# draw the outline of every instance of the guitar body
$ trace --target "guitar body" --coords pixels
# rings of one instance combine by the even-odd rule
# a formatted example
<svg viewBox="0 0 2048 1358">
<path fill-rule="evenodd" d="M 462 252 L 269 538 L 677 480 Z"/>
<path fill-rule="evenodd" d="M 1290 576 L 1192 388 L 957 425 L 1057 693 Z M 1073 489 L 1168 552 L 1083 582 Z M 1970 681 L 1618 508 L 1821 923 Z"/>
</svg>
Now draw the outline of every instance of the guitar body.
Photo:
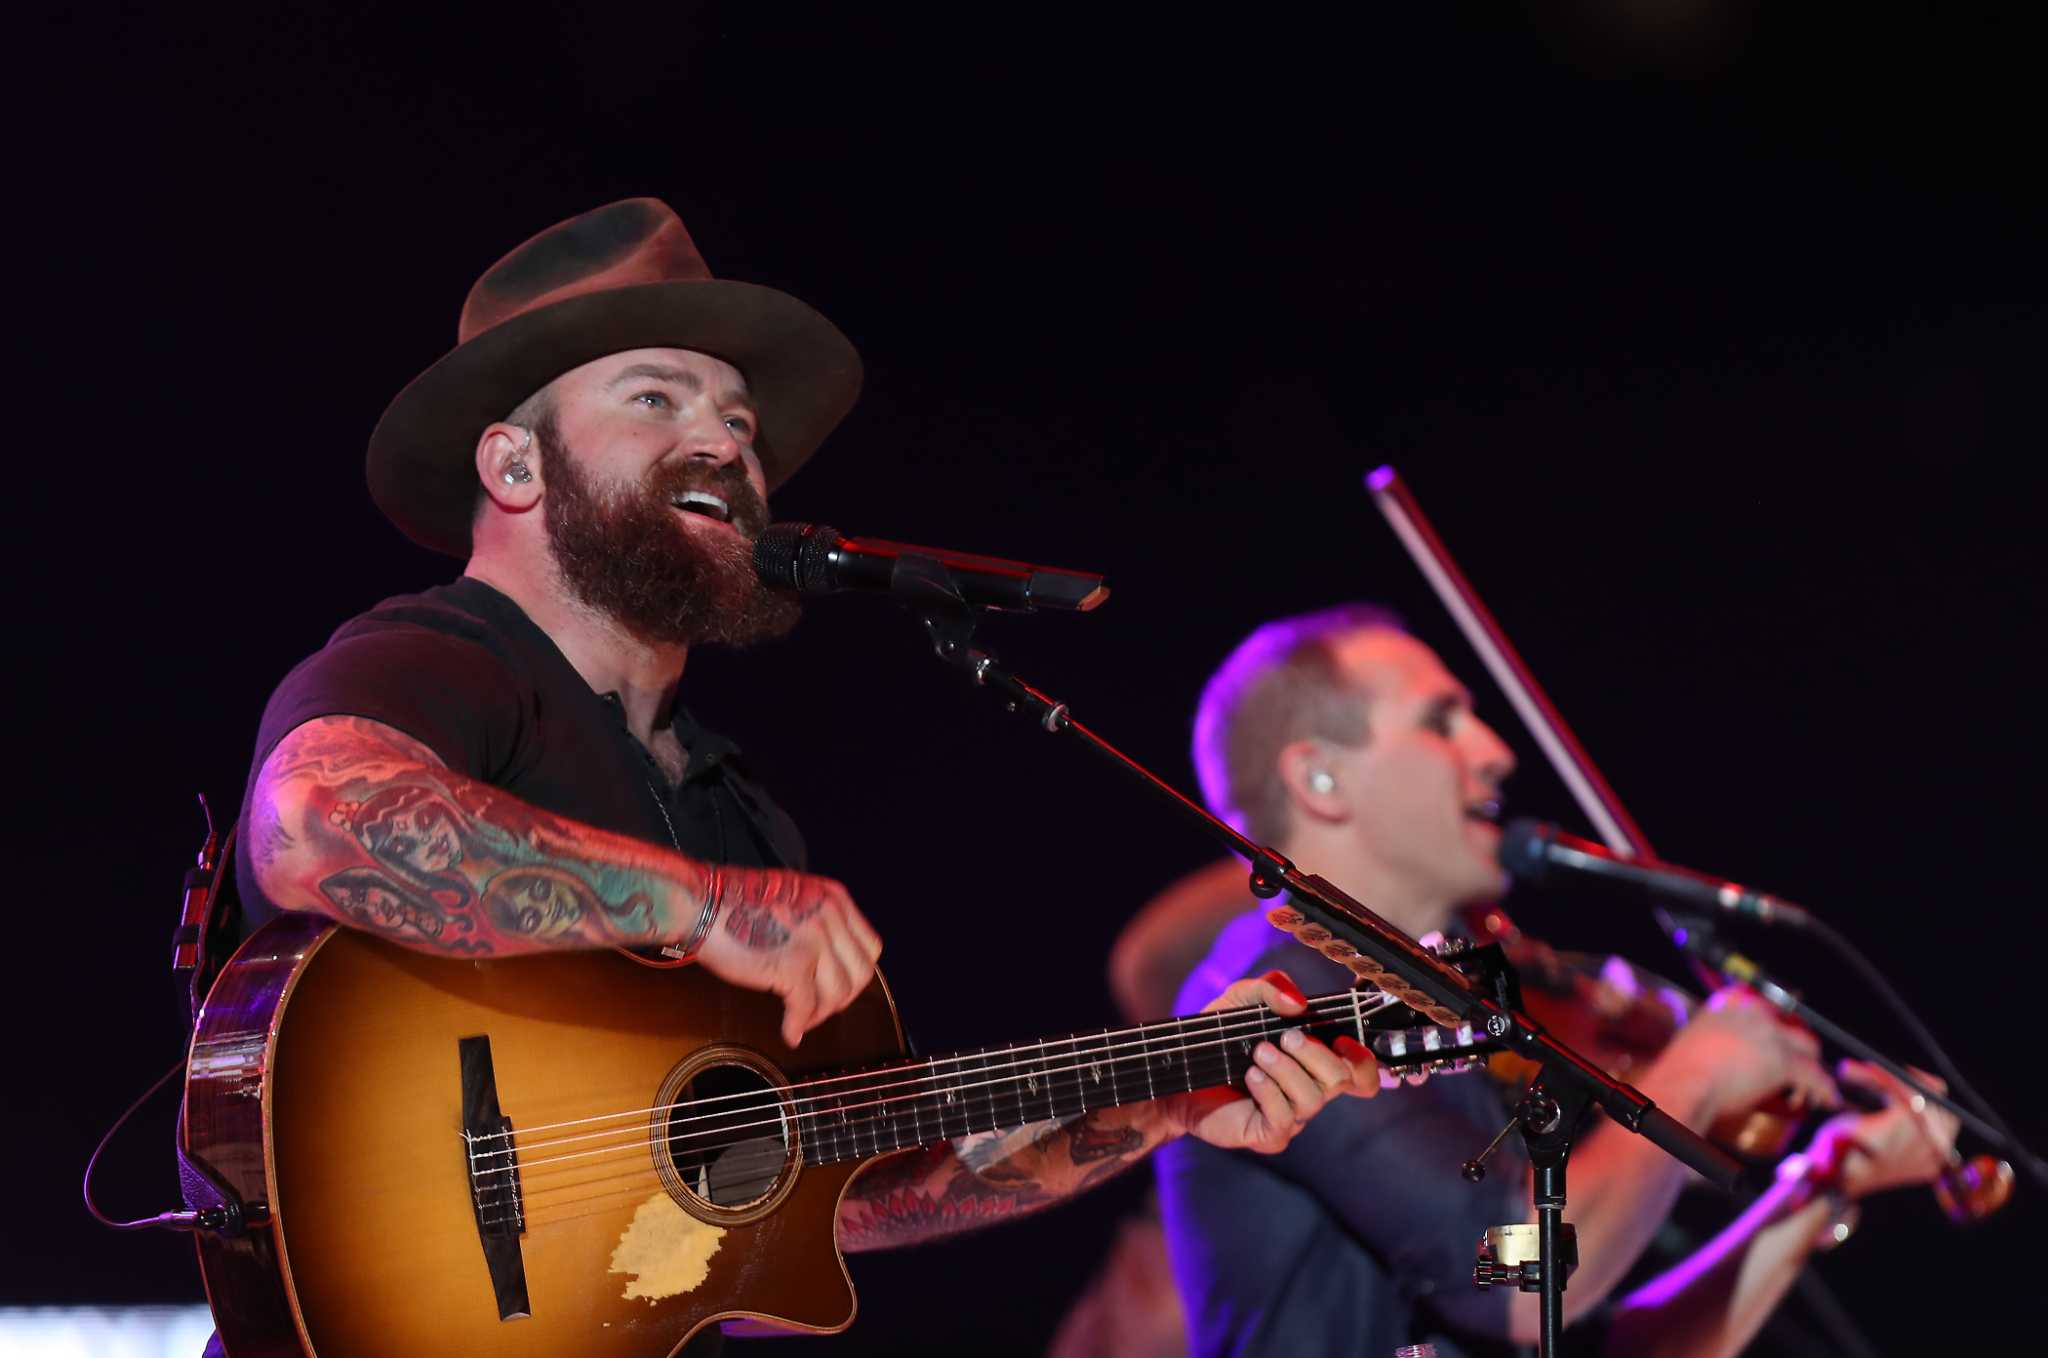
<svg viewBox="0 0 2048 1358">
<path fill-rule="evenodd" d="M 905 1051 L 893 1002 L 880 978 L 848 1009 L 807 1036 L 799 1054 L 779 1041 L 780 999 L 728 985 L 694 967 L 653 969 L 611 952 L 581 952 L 479 962 L 428 957 L 312 916 L 288 915 L 259 930 L 228 964 L 204 1005 L 193 1039 L 184 1118 L 186 1145 L 246 1201 L 267 1204 L 268 1216 L 239 1237 L 198 1236 L 201 1268 L 223 1342 L 231 1358 L 567 1358 L 660 1358 L 712 1321 L 748 1319 L 786 1329 L 830 1333 L 851 1324 L 856 1302 L 834 1235 L 840 1198 L 868 1158 L 807 1166 L 771 1146 L 773 1188 L 712 1191 L 671 1153 L 660 1109 L 677 1103 L 683 1081 L 739 1072 L 770 1090 L 814 1072 L 892 1061 Z M 517 1190 L 476 1196 L 476 1038 L 488 1038 L 482 1070 L 520 1145 Z M 495 1265 L 486 1260 L 490 1224 L 497 1224 Z"/>
</svg>

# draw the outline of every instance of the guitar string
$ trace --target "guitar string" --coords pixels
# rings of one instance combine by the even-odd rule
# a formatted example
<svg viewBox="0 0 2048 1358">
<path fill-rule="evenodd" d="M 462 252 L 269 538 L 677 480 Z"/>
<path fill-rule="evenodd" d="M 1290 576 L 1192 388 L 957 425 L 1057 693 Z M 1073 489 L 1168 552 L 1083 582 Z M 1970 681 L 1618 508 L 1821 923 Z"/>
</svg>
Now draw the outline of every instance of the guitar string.
<svg viewBox="0 0 2048 1358">
<path fill-rule="evenodd" d="M 572 1206 L 576 1200 L 536 1203 L 534 1199 L 545 1196 L 554 1197 L 571 1190 L 603 1190 L 595 1196 L 602 1199 L 632 1190 L 619 1186 L 637 1179 L 660 1178 L 659 1170 L 651 1163 L 598 1178 L 537 1191 L 522 1198 L 520 1210 L 513 1215 L 484 1217 L 481 1223 L 487 1228 L 521 1220 L 526 1230 L 556 1223 L 536 1219 L 543 1213 Z M 757 1171 L 753 1177 L 731 1180 L 721 1185 L 722 1189 L 748 1197 L 758 1197 L 781 1176 L 792 1160 L 788 1146 L 774 1144 L 735 1165 L 729 1158 L 722 1163 L 729 1169 Z M 677 1168 L 686 1185 L 715 1162 L 710 1158 Z M 479 1203 L 480 1210 L 486 1210 L 504 1200 L 502 1196 Z M 799 1171 L 810 1166 L 799 1150 L 794 1167 Z M 881 1147 L 876 1136 L 874 1155 L 903 1147 Z"/>
<path fill-rule="evenodd" d="M 807 1111 L 797 1105 L 823 1102 L 822 1098 L 783 1100 L 772 1090 L 745 1091 L 758 1102 L 693 1117 L 670 1120 L 666 1125 L 670 1141 L 773 1125 L 785 1116 L 816 1118 L 933 1097 L 948 1091 L 963 1095 L 986 1089 L 992 1101 L 998 1087 L 1073 1074 L 1104 1064 L 1117 1068 L 1157 1056 L 1200 1052 L 1240 1042 L 1250 1031 L 1266 1031 L 1238 1022 L 1201 1033 L 1207 1041 L 1176 1044 L 1126 1043 L 1115 1049 L 1094 1049 L 1061 1054 L 1077 1063 L 1057 1068 L 1012 1062 L 1009 1068 L 1025 1067 L 1016 1074 L 997 1074 L 995 1066 L 958 1073 L 992 1078 L 946 1084 L 944 1077 L 928 1076 L 872 1085 L 852 1092 L 857 1096 L 882 1094 L 886 1090 L 930 1086 L 916 1092 Z M 628 1140 L 609 1144 L 628 1147 L 646 1144 L 645 1123 L 632 1125 L 472 1156 L 474 1160 L 523 1156 L 529 1152 L 626 1133 Z M 589 1150 L 533 1159 L 515 1159 L 515 1163 L 479 1171 L 480 1178 L 603 1154 L 607 1146 Z M 775 1115 L 752 1122 L 725 1125 L 703 1131 L 675 1133 L 680 1124 L 769 1112 Z M 1462 1043 L 1447 1047 L 1423 1047 L 1417 1053 L 1442 1051 L 1447 1055 L 1472 1044 Z M 692 1106 L 689 1100 L 666 1106 L 670 1110 Z"/>
<path fill-rule="evenodd" d="M 488 1228 L 523 1219 L 529 1228 L 553 1223 L 535 1222 L 532 1215 L 565 1205 L 558 1202 L 536 1203 L 537 1199 L 577 1190 L 588 1190 L 661 1174 L 653 1163 L 595 1177 L 519 1192 L 520 1209 L 516 1214 L 481 1218 L 482 1225 Z M 726 1190 L 757 1196 L 775 1182 L 794 1159 L 797 1171 L 816 1163 L 805 1160 L 801 1145 L 794 1148 L 782 1142 L 773 1142 L 737 1165 L 725 1160 L 727 1168 L 748 1169 L 756 1159 L 767 1173 L 723 1185 Z M 833 1131 L 829 1139 L 835 1151 L 851 1140 L 856 1156 L 907 1148 L 896 1142 L 900 1124 L 883 1122 L 882 1116 L 872 1116 Z M 719 1153 L 766 1139 L 758 1136 L 739 1139 L 715 1146 L 697 1148 L 698 1159 L 674 1161 L 678 1175 L 687 1183 L 720 1160 Z M 557 1160 L 620 1152 L 652 1150 L 652 1140 L 644 1137 L 632 1142 Z M 1459 1069 L 1479 1055 L 1474 1048 L 1443 1048 L 1441 1060 L 1458 1063 Z M 508 1191 L 480 1197 L 478 1210 L 485 1211 L 513 1197 Z M 1393 1087 L 1421 1082 L 1416 1076 L 1399 1077 Z M 874 1151 L 862 1152 L 859 1144 L 864 1130 Z M 917 1095 L 880 1101 L 877 1106 L 906 1102 Z M 892 1144 L 885 1149 L 880 1143 L 882 1131 L 888 1130 Z M 757 1126 L 779 1125 L 782 1119 L 772 1119 Z M 622 1188 L 611 1188 L 606 1195 L 628 1191 Z M 1002 1123 L 992 1130 L 1010 1128 Z"/>
<path fill-rule="evenodd" d="M 816 1140 L 821 1144 L 830 1139 L 835 1150 L 850 1145 L 857 1152 L 863 1135 L 881 1154 L 880 1135 L 883 1125 L 880 1113 L 851 1120 L 831 1129 L 829 1138 L 825 1134 L 826 1129 L 820 1126 Z M 574 1155 L 549 1157 L 533 1162 L 530 1167 L 573 1160 L 588 1160 L 603 1156 L 651 1149 L 652 1141 L 644 1132 L 639 1129 L 628 1141 Z M 762 1140 L 757 1135 L 692 1148 L 676 1163 L 684 1174 L 701 1169 L 723 1152 L 748 1141 Z M 996 1106 L 996 1091 L 1000 1086 L 1031 1078 L 1027 1075 L 975 1082 L 957 1087 L 958 1092 L 987 1089 L 992 1127 L 1005 1125 Z M 890 1107 L 927 1098 L 928 1094 L 913 1094 L 869 1101 L 840 1109 L 842 1114 Z M 1431 1064 L 1451 1062 L 1466 1063 L 1467 1058 L 1476 1054 L 1470 1046 L 1460 1044 L 1445 1048 L 1426 1049 L 1442 1053 L 1430 1057 Z M 603 1179 L 582 1179 L 575 1182 L 531 1190 L 533 1195 L 591 1188 L 601 1184 Z M 781 1125 L 785 1119 L 778 1116 L 753 1123 L 721 1128 L 721 1132 L 749 1131 L 755 1128 Z M 1190 1053 L 1230 1044 L 1238 1039 L 1233 1036 L 1187 1046 Z M 1142 1059 L 1135 1054 L 1111 1060 L 1113 1079 L 1123 1073 L 1116 1067 Z M 893 1123 L 887 1126 L 893 1149 L 900 1148 L 901 1126 Z M 1042 1075 L 1071 1074 L 1097 1061 L 1076 1066 L 1034 1073 Z M 779 1145 L 774 1154 L 776 1161 L 787 1160 L 787 1149 Z M 944 1110 L 934 1109 L 935 1119 L 942 1129 L 944 1124 Z M 701 1138 L 714 1132 L 684 1133 L 685 1138 Z M 733 1109 L 729 1115 L 744 1115 L 751 1110 Z M 1417 1076 L 1407 1076 L 1408 1083 L 1417 1083 Z M 1390 1084 L 1401 1084 L 1400 1078 L 1390 1078 Z M 1019 1125 L 1035 1120 L 1023 1116 Z M 489 1177 L 494 1171 L 478 1177 Z M 652 1170 L 639 1170 L 644 1175 Z"/>
<path fill-rule="evenodd" d="M 1202 1014 L 1161 1020 L 1127 1029 L 1074 1035 L 975 1053 L 958 1053 L 913 1064 L 913 1068 L 960 1064 L 988 1055 L 1016 1053 L 1034 1047 L 1040 1049 L 1077 1044 L 1106 1037 L 1142 1035 L 1149 1041 L 1150 1035 L 1165 1029 L 1184 1029 L 1214 1015 Z M 670 1104 L 622 1112 L 596 1115 L 515 1129 L 509 1133 L 495 1133 L 475 1138 L 476 1144 L 623 1118 L 639 1118 L 681 1106 Z M 1357 996 L 1362 1013 L 1376 1013 L 1399 1002 L 1394 996 L 1374 988 L 1317 996 L 1307 1002 L 1311 1009 L 1327 1004 L 1349 1009 Z M 784 1087 L 792 1091 L 850 1082 L 889 1073 L 887 1068 L 870 1068 L 815 1079 Z M 1251 1017 L 1277 1012 L 1263 1005 L 1217 1011 L 1213 1013 Z M 731 1095 L 709 1096 L 695 1102 L 707 1103 L 751 1096 L 758 1091 L 742 1091 Z"/>
<path fill-rule="evenodd" d="M 902 1068 L 864 1072 L 874 1082 L 845 1092 L 860 1096 L 919 1085 L 932 1085 L 967 1075 L 1017 1079 L 1072 1073 L 1105 1060 L 1118 1061 L 1182 1050 L 1200 1050 L 1211 1044 L 1172 1046 L 1173 1038 L 1156 1032 L 1159 1027 L 1173 1027 L 1176 1036 L 1195 1035 L 1212 1039 L 1223 1035 L 1235 1041 L 1252 1032 L 1266 1032 L 1265 1015 L 1274 1015 L 1286 1023 L 1350 1016 L 1355 1007 L 1360 1018 L 1394 1003 L 1388 999 L 1374 1009 L 1352 1005 L 1347 998 L 1322 997 L 1304 1014 L 1290 1018 L 1263 1007 L 1221 1011 L 1134 1030 L 1147 1035 L 1138 1040 L 1084 1048 L 1080 1045 L 1105 1035 L 1092 1035 L 1032 1044 L 1041 1053 L 1067 1048 L 1043 1059 L 1075 1059 L 1079 1064 L 1050 1070 L 1026 1059 L 982 1063 L 968 1070 L 975 1056 L 960 1055 Z M 603 1115 L 513 1131 L 514 1138 L 557 1127 L 648 1116 L 738 1099 L 754 1099 L 754 1103 L 670 1121 L 669 1126 L 773 1108 L 797 1109 L 839 1096 L 838 1092 L 793 1098 L 781 1097 L 827 1084 L 842 1084 L 863 1076 L 860 1072 L 782 1087 L 678 1101 L 628 1113 Z M 510 1148 L 474 1152 L 477 1160 L 500 1159 L 639 1129 L 637 1120 L 633 1127 L 610 1127 L 572 1136 L 536 1141 L 515 1140 Z M 472 1148 L 505 1139 L 506 1134 L 498 1133 L 468 1139 Z M 1027 1048 L 1017 1047 L 985 1055 L 1016 1056 Z M 936 1069 L 943 1062 L 960 1068 L 949 1073 Z M 980 1088 L 982 1084 L 954 1085 L 958 1089 Z M 1005 1071 L 1020 1071 L 1020 1076 L 1002 1076 Z"/>
<path fill-rule="evenodd" d="M 599 1177 L 543 1188 L 521 1196 L 519 1209 L 511 1215 L 482 1217 L 486 1229 L 516 1221 L 525 1229 L 535 1229 L 572 1218 L 540 1219 L 544 1213 L 563 1211 L 581 1201 L 596 1201 L 634 1191 L 624 1186 L 636 1180 L 659 1179 L 660 1170 L 648 1162 L 633 1168 L 619 1169 Z M 827 1161 L 808 1162 L 799 1146 L 794 1156 L 786 1143 L 772 1142 L 740 1160 L 707 1156 L 691 1162 L 677 1162 L 676 1170 L 687 1186 L 717 1163 L 730 1172 L 751 1172 L 750 1177 L 729 1179 L 719 1187 L 748 1200 L 761 1196 L 793 1165 L 796 1172 Z M 859 1145 L 859 1128 L 847 1128 L 844 1134 L 854 1138 L 854 1159 L 906 1148 L 895 1141 L 896 1129 L 890 1128 L 891 1146 L 881 1146 L 880 1121 L 871 1118 L 865 1123 L 874 1151 L 864 1151 Z M 1452 1053 L 1448 1057 L 1451 1071 L 1471 1069 L 1474 1063 L 1470 1054 Z M 483 1197 L 478 1204 L 481 1213 L 509 1199 L 509 1193 Z M 584 1190 L 585 1198 L 562 1200 L 561 1193 Z M 1412 1076 L 1393 1087 L 1421 1082 Z M 842 1143 L 842 1136 L 834 1135 L 835 1149 Z M 651 1149 L 644 1141 L 639 1149 Z"/>
<path fill-rule="evenodd" d="M 773 1117 L 664 1139 L 672 1146 L 676 1141 L 721 1136 L 726 1139 L 685 1147 L 673 1160 L 684 1171 L 708 1165 L 731 1149 L 764 1139 L 762 1135 L 734 1137 L 730 1133 L 754 1131 L 783 1126 L 785 1118 Z M 901 1149 L 902 1123 L 892 1114 L 880 1111 L 831 1128 L 820 1126 L 809 1139 L 815 1143 L 828 1143 L 835 1151 L 849 1142 L 857 1150 L 864 1134 L 877 1153 L 882 1153 L 880 1138 L 885 1131 L 893 1144 L 888 1149 Z M 1015 1085 L 1022 1077 L 1011 1077 L 971 1087 L 988 1089 L 990 1126 L 982 1130 L 1001 1130 L 1045 1120 L 1022 1114 L 1014 1121 L 1001 1116 L 1004 1111 L 995 1104 L 1002 1084 Z M 536 1161 L 535 1166 L 596 1158 L 612 1152 L 627 1152 L 652 1148 L 655 1138 L 643 1135 L 605 1147 Z M 1439 1048 L 1431 1057 L 1430 1064 L 1461 1063 L 1478 1057 L 1473 1047 Z M 847 1111 L 880 1110 L 925 1099 L 928 1095 L 902 1095 L 858 1105 Z M 1409 1074 L 1395 1079 L 1394 1084 L 1419 1083 L 1424 1076 Z M 943 1133 L 945 1109 L 934 1109 L 934 1122 Z M 1108 1103 L 1112 1105 L 1137 1101 L 1114 1096 Z M 922 1127 L 922 1118 L 913 1121 L 913 1135 Z M 1210 1047 L 1230 1045 L 1226 1042 L 1204 1044 Z M 1141 1058 L 1127 1056 L 1120 1061 L 1131 1062 Z M 1121 1078 L 1121 1072 L 1111 1074 L 1111 1081 Z M 972 1122 L 960 1135 L 972 1131 Z M 576 1186 L 594 1182 L 581 1179 Z M 932 1140 L 952 1139 L 943 1135 Z M 535 1192 L 550 1191 L 544 1186 Z M 779 1158 L 787 1152 L 778 1150 Z M 505 1171 L 492 1171 L 493 1176 Z"/>
<path fill-rule="evenodd" d="M 757 1112 L 773 1111 L 774 1115 L 754 1121 L 662 1137 L 668 1144 L 711 1136 L 726 1136 L 728 1140 L 687 1148 L 685 1153 L 711 1155 L 760 1137 L 731 1138 L 731 1133 L 784 1125 L 790 1118 L 780 1101 L 772 1100 L 748 1107 L 733 1109 L 719 1116 L 745 1116 Z M 477 1172 L 477 1180 L 625 1151 L 635 1151 L 650 1146 L 653 1141 L 644 1128 L 636 1128 L 628 1139 L 592 1149 L 528 1161 Z M 999 1088 L 1050 1076 L 1072 1074 L 1104 1062 L 1083 1062 L 1074 1066 L 1001 1077 L 954 1087 L 957 1094 L 986 1089 L 994 1126 L 1023 1125 L 1036 1119 L 1024 1118 L 1021 1124 L 1002 1123 L 995 1102 Z M 929 1093 L 912 1093 L 874 1099 L 833 1110 L 842 1115 L 918 1102 L 933 1096 Z M 834 1145 L 850 1135 L 857 1147 L 859 1131 L 880 1129 L 882 1114 L 875 1113 L 829 1130 Z M 1189 1054 L 1230 1046 L 1240 1039 L 1235 1035 L 1225 1035 L 1176 1049 Z M 1458 1060 L 1461 1053 L 1474 1054 L 1471 1045 L 1436 1048 L 1431 1060 Z M 1113 1082 L 1122 1072 L 1114 1068 L 1146 1060 L 1146 1054 L 1134 1053 L 1109 1059 Z M 944 1109 L 935 1109 L 935 1121 L 943 1129 Z M 818 1127 L 815 1138 L 824 1141 L 827 1128 Z M 892 1124 L 892 1140 L 898 1135 Z"/>
<path fill-rule="evenodd" d="M 1262 1005 L 1166 1020 L 1121 1031 L 1085 1034 L 975 1053 L 960 1053 L 902 1067 L 854 1071 L 780 1087 L 777 1093 L 789 1094 L 899 1075 L 910 1077 L 888 1085 L 866 1085 L 855 1092 L 937 1081 L 950 1075 L 978 1075 L 1025 1066 L 1030 1050 L 1046 1053 L 1061 1047 L 1060 1056 L 1080 1056 L 1083 1044 L 1110 1038 L 1137 1038 L 1088 1050 L 1106 1055 L 1171 1040 L 1173 1034 L 1213 1035 L 1218 1018 L 1224 1019 L 1232 1032 L 1264 1028 L 1268 1014 L 1286 1022 L 1313 1021 L 1339 1012 L 1367 1017 L 1399 1002 L 1381 991 L 1342 993 L 1314 998 L 1304 1014 L 1290 1018 Z M 755 1098 L 768 1091 L 748 1090 L 724 1095 L 706 1096 L 624 1112 L 596 1115 L 472 1137 L 472 1148 L 510 1139 L 510 1147 L 478 1152 L 479 1159 L 509 1156 L 627 1130 L 619 1127 L 601 1128 L 575 1136 L 535 1141 L 519 1140 L 541 1132 L 630 1118 L 636 1120 L 682 1108 Z M 824 1093 L 788 1100 L 791 1105 L 820 1101 L 834 1094 Z M 1020 1058 L 991 1065 L 986 1058 L 997 1056 Z M 982 1063 L 970 1071 L 965 1067 L 978 1060 Z M 941 1071 L 946 1065 L 959 1068 L 951 1072 Z M 715 1111 L 702 1116 L 723 1116 Z"/>
</svg>

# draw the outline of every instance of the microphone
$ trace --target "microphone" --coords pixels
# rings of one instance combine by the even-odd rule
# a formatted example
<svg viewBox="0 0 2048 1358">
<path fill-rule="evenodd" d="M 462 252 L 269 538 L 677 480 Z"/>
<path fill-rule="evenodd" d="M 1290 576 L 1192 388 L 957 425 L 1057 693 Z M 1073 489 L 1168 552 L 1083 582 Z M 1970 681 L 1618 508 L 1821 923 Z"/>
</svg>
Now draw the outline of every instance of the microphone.
<svg viewBox="0 0 2048 1358">
<path fill-rule="evenodd" d="M 1800 906 L 1735 883 L 1664 863 L 1647 864 L 1620 858 L 1599 844 L 1568 834 L 1555 825 L 1518 819 L 1504 827 L 1498 853 L 1500 863 L 1513 877 L 1535 883 L 1552 876 L 1583 876 L 1631 888 L 1642 893 L 1703 912 L 1731 914 L 1763 923 L 1798 929 L 1807 927 L 1812 917 Z"/>
<path fill-rule="evenodd" d="M 757 575 L 768 584 L 811 596 L 858 589 L 916 597 L 932 590 L 934 570 L 968 605 L 1015 611 L 1046 609 L 1088 612 L 1105 601 L 1109 593 L 1100 576 L 1003 559 L 866 538 L 846 538 L 830 527 L 796 522 L 772 523 L 756 541 L 753 560 Z"/>
</svg>

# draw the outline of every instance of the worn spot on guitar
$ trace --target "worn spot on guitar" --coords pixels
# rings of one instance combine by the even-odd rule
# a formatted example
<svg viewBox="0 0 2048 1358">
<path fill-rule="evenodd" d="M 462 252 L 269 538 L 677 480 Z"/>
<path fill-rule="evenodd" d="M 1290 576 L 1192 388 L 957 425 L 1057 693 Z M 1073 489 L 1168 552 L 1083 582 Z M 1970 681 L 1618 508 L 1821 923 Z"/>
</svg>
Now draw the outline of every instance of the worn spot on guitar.
<svg viewBox="0 0 2048 1358">
<path fill-rule="evenodd" d="M 705 1282 L 710 1258 L 718 1251 L 726 1231 L 688 1215 L 664 1192 L 641 1204 L 612 1254 L 608 1273 L 631 1275 L 623 1293 L 625 1298 L 654 1301 L 687 1293 Z"/>
</svg>

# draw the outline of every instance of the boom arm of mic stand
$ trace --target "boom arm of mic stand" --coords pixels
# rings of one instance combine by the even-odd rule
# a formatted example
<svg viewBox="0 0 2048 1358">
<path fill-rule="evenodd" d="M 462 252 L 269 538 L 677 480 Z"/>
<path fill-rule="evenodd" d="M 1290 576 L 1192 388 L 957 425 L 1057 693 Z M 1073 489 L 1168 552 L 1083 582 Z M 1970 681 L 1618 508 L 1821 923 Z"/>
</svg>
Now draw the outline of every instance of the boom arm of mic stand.
<svg viewBox="0 0 2048 1358">
<path fill-rule="evenodd" d="M 1541 1067 L 1543 1080 L 1554 1087 L 1569 1083 L 1579 1087 L 1618 1123 L 1643 1137 L 1723 1190 L 1734 1188 L 1744 1171 L 1741 1164 L 1661 1109 L 1633 1087 L 1616 1080 L 1555 1038 L 1523 1011 L 1506 1009 L 1479 994 L 1472 981 L 1319 877 L 1303 877 L 1289 866 L 1287 888 L 1295 904 L 1309 906 L 1319 923 L 1406 978 L 1423 993 L 1508 1045 Z"/>
<path fill-rule="evenodd" d="M 1010 710 L 1029 716 L 1048 733 L 1069 733 L 1176 805 L 1216 840 L 1253 864 L 1251 889 L 1265 899 L 1284 891 L 1295 908 L 1379 966 L 1386 990 L 1440 1021 L 1463 1022 L 1509 1044 L 1540 1065 L 1552 1085 L 1580 1087 L 1621 1125 L 1644 1137 L 1721 1188 L 1733 1188 L 1743 1171 L 1735 1160 L 1661 1110 L 1637 1090 L 1612 1078 L 1555 1038 L 1525 1013 L 1500 1005 L 1475 982 L 1324 879 L 1303 873 L 1276 851 L 1254 843 L 1076 719 L 1067 705 L 1042 692 L 969 643 L 974 620 L 971 613 L 944 606 L 924 609 L 924 620 L 939 657 L 968 671 L 976 684 L 1001 694 Z"/>
</svg>

